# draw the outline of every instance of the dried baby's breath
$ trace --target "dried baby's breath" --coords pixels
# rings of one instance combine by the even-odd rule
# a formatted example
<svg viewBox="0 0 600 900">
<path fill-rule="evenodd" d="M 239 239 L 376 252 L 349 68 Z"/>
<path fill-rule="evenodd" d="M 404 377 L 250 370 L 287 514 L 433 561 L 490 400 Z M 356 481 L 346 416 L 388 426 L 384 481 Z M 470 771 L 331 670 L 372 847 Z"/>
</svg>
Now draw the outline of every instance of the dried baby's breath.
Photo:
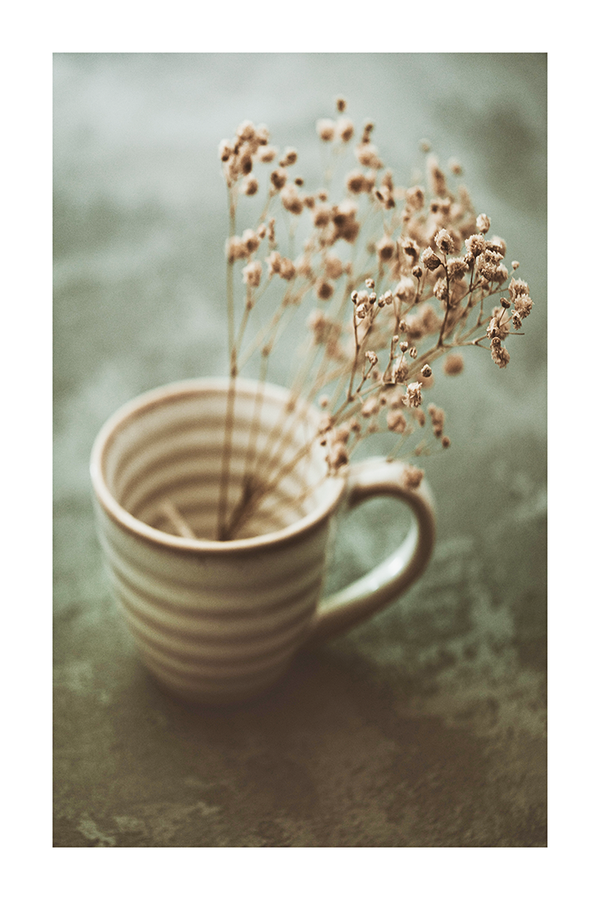
<svg viewBox="0 0 600 900">
<path fill-rule="evenodd" d="M 464 361 L 462 355 L 455 353 L 449 353 L 445 358 L 443 367 L 446 375 L 458 375 L 464 370 Z"/>
<path fill-rule="evenodd" d="M 403 481 L 406 488 L 413 490 L 417 489 L 420 485 L 424 476 L 424 471 L 413 465 L 407 465 L 403 474 Z"/>
<path fill-rule="evenodd" d="M 463 351 L 470 346 L 487 347 L 493 364 L 503 370 L 511 360 L 506 345 L 534 309 L 528 284 L 507 270 L 505 240 L 496 234 L 489 238 L 491 223 L 488 214 L 476 212 L 467 186 L 452 187 L 462 167 L 452 159 L 448 176 L 427 145 L 425 181 L 402 187 L 373 142 L 374 123 L 368 119 L 358 130 L 347 110 L 346 99 L 338 97 L 333 116 L 318 119 L 316 130 L 326 168 L 324 185 L 306 192 L 301 153 L 293 146 L 277 152 L 267 127 L 246 120 L 218 148 L 228 196 L 231 229 L 226 245 L 231 397 L 235 397 L 237 376 L 255 353 L 260 357 L 263 381 L 283 324 L 296 320 L 287 312 L 303 307 L 309 342 L 295 332 L 300 357 L 292 395 L 322 406 L 323 416 L 317 437 L 332 476 L 345 470 L 357 445 L 376 432 L 395 441 L 390 457 L 422 456 L 430 451 L 429 434 L 434 447 L 449 448 L 444 410 L 431 402 L 424 413 L 422 392 L 435 393 L 434 371 L 457 377 L 464 370 Z M 248 456 L 243 508 L 228 510 L 229 471 L 224 461 L 219 508 L 219 536 L 227 540 L 283 475 L 275 447 L 271 455 Z M 263 194 L 265 207 L 251 227 L 238 227 L 246 199 Z M 271 317 L 253 312 L 263 305 L 263 295 L 280 291 Z M 421 468 L 407 468 L 404 485 L 416 490 L 424 476 Z M 231 440 L 235 403 L 229 401 L 226 422 L 226 442 Z M 298 425 L 292 408 L 288 423 L 281 422 L 282 434 Z M 250 463 L 271 475 L 266 479 L 254 474 Z M 261 322 L 252 338 L 250 326 L 256 314 Z M 244 293 L 238 314 L 236 295 L 242 285 Z M 338 166 L 338 181 L 331 180 L 332 166 Z M 302 247 L 295 246 L 296 233 L 302 234 Z M 511 262 L 512 273 L 520 264 Z M 310 440 L 302 452 L 309 453 Z"/>
</svg>

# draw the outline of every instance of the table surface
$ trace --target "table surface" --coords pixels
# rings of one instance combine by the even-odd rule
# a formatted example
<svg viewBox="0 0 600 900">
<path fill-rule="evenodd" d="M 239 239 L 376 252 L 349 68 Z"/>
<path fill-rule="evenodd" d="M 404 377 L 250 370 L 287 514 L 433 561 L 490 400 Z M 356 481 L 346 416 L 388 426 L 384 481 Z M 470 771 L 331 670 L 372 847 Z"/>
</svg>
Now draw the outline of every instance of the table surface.
<svg viewBox="0 0 600 900">
<path fill-rule="evenodd" d="M 546 57 L 542 54 L 264 54 L 57 54 L 55 58 L 54 545 L 54 846 L 353 847 L 546 846 Z M 373 118 L 377 145 L 394 170 L 411 171 L 420 139 L 427 137 L 443 158 L 459 157 L 478 207 L 488 213 L 530 285 L 535 307 L 504 371 L 475 351 L 458 383 L 442 397 L 453 448 L 425 463 L 439 512 L 439 535 L 433 559 L 421 580 L 403 598 L 349 634 L 299 656 L 286 676 L 266 696 L 241 707 L 213 710 L 188 707 L 165 694 L 143 668 L 108 590 L 93 521 L 88 463 L 92 441 L 103 422 L 121 403 L 158 384 L 226 371 L 226 324 L 223 297 L 224 192 L 215 148 L 245 118 L 268 124 L 276 144 L 296 146 L 311 169 L 314 120 L 333 114 L 333 97 L 344 93 L 355 121 Z M 361 573 L 391 548 L 393 513 L 385 503 L 371 503 L 349 519 L 339 538 L 331 574 L 332 586 Z"/>
</svg>

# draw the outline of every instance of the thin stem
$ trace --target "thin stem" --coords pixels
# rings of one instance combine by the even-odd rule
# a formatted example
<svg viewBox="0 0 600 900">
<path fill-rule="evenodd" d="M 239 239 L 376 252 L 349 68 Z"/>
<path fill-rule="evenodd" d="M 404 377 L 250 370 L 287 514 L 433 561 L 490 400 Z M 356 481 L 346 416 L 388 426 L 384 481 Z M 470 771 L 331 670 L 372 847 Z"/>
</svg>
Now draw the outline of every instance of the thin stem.
<svg viewBox="0 0 600 900">
<path fill-rule="evenodd" d="M 261 363 L 260 380 L 255 394 L 247 449 L 245 453 L 244 470 L 242 480 L 242 494 L 238 503 L 232 512 L 227 529 L 227 534 L 231 537 L 235 532 L 244 516 L 244 511 L 258 487 L 259 483 L 255 476 L 251 471 L 256 455 L 256 447 L 259 433 L 266 378 L 268 365 L 268 354 L 264 354 Z"/>
<path fill-rule="evenodd" d="M 161 505 L 160 509 L 177 534 L 186 538 L 196 538 L 196 535 L 188 523 L 181 514 L 179 510 L 171 500 L 165 500 Z"/>
<path fill-rule="evenodd" d="M 228 259 L 227 266 L 227 297 L 228 319 L 228 332 L 230 363 L 229 383 L 227 394 L 226 413 L 224 427 L 224 439 L 219 492 L 217 527 L 217 540 L 227 540 L 226 520 L 229 488 L 232 435 L 233 428 L 237 372 L 237 354 L 235 342 L 234 287 L 233 277 L 234 271 L 234 262 Z M 229 235 L 230 239 L 235 235 L 236 223 L 236 193 L 228 187 L 229 211 Z"/>
<path fill-rule="evenodd" d="M 290 285 L 268 323 L 264 326 L 260 330 L 252 341 L 244 351 L 243 355 L 240 356 L 239 368 L 240 372 L 246 365 L 272 331 L 276 328 L 286 311 L 294 305 L 290 301 L 293 294 L 292 288 Z"/>
<path fill-rule="evenodd" d="M 444 318 L 439 337 L 438 346 L 442 346 L 445 329 L 450 309 L 451 296 L 450 295 L 450 282 L 448 273 L 447 260 L 446 254 L 444 252 L 444 269 L 446 280 L 446 306 Z"/>
<path fill-rule="evenodd" d="M 233 277 L 234 275 L 234 265 L 233 261 L 228 259 L 227 264 L 227 281 L 226 286 L 228 321 L 228 344 L 230 361 L 233 352 L 235 337 L 235 303 Z M 228 186 L 229 224 L 229 240 L 235 236 L 236 224 L 236 196 L 234 190 Z"/>
<path fill-rule="evenodd" d="M 283 477 L 294 469 L 299 462 L 311 451 L 314 439 L 311 439 L 302 445 L 292 458 L 275 470 L 275 474 L 268 480 L 260 484 L 258 489 L 248 494 L 246 501 L 243 506 L 239 508 L 238 513 L 234 526 L 236 530 L 256 512 L 256 508 L 264 499 L 277 485 Z M 265 471 L 270 471 L 270 467 L 266 467 Z M 276 458 L 272 457 L 271 465 Z"/>
<path fill-rule="evenodd" d="M 235 346 L 232 352 L 232 365 L 227 394 L 223 452 L 222 460 L 220 484 L 217 529 L 217 539 L 223 541 L 229 539 L 226 523 L 230 474 L 230 466 L 232 446 L 232 438 L 236 392 L 236 386 L 237 370 L 235 364 Z"/>
<path fill-rule="evenodd" d="M 358 357 L 360 350 L 360 343 L 358 335 L 358 318 L 355 309 L 353 315 L 353 327 L 355 346 L 355 350 L 352 368 L 348 387 L 347 396 L 348 401 L 352 400 L 353 388 L 353 383 L 358 362 Z"/>
</svg>

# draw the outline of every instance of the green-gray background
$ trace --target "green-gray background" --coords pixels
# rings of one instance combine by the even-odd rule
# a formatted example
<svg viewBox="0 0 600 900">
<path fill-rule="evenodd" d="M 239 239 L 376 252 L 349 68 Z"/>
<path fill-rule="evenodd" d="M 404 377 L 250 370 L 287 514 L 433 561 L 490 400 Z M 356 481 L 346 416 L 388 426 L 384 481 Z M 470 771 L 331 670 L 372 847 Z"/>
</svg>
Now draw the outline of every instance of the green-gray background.
<svg viewBox="0 0 600 900">
<path fill-rule="evenodd" d="M 55 300 L 54 305 L 55 474 L 55 845 L 68 846 L 541 846 L 546 841 L 546 55 L 537 54 L 273 54 L 57 54 L 54 59 Z M 435 398 L 446 410 L 452 450 L 427 462 L 427 474 L 437 499 L 440 527 L 435 556 L 425 576 L 401 601 L 352 633 L 298 660 L 291 672 L 268 696 L 246 708 L 216 712 L 191 710 L 166 697 L 144 672 L 109 596 L 93 526 L 87 465 L 93 437 L 110 412 L 142 390 L 182 378 L 226 372 L 223 246 L 226 232 L 225 193 L 215 148 L 245 118 L 268 124 L 275 144 L 296 146 L 307 182 L 316 171 L 314 121 L 333 112 L 333 97 L 345 95 L 354 121 L 375 120 L 374 142 L 402 181 L 419 161 L 418 141 L 428 138 L 442 161 L 458 156 L 478 210 L 486 212 L 528 281 L 535 306 L 522 337 L 512 341 L 510 366 L 501 372 L 482 351 L 472 351 L 461 379 L 438 384 Z M 371 504 L 342 532 L 331 581 L 336 584 L 364 570 L 393 544 L 393 507 Z"/>
</svg>

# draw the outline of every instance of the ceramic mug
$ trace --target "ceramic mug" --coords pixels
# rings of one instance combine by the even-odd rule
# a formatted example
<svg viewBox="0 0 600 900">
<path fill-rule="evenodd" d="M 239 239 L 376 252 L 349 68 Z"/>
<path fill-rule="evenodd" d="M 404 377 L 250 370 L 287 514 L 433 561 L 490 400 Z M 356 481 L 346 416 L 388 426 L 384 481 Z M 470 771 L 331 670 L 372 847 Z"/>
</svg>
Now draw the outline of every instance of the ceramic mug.
<svg viewBox="0 0 600 900">
<path fill-rule="evenodd" d="M 91 468 L 98 532 L 112 588 L 146 666 L 165 687 L 183 698 L 206 703 L 225 703 L 249 698 L 266 689 L 281 675 L 302 645 L 341 633 L 374 613 L 407 589 L 423 573 L 435 541 L 435 515 L 430 492 L 424 480 L 416 491 L 403 486 L 404 464 L 375 458 L 349 466 L 343 475 L 327 476 L 323 450 L 316 441 L 310 454 L 297 452 L 319 425 L 320 413 L 280 388 L 237 379 L 234 400 L 234 425 L 230 446 L 227 498 L 230 510 L 239 499 L 250 466 L 266 481 L 281 469 L 276 491 L 272 492 L 233 540 L 218 541 L 216 529 L 219 513 L 228 384 L 227 379 L 202 379 L 181 382 L 145 393 L 116 412 L 102 428 L 92 449 Z M 390 496 L 408 505 L 413 515 L 412 529 L 394 553 L 362 578 L 322 601 L 321 595 L 334 519 L 341 513 L 374 496 Z"/>
</svg>

